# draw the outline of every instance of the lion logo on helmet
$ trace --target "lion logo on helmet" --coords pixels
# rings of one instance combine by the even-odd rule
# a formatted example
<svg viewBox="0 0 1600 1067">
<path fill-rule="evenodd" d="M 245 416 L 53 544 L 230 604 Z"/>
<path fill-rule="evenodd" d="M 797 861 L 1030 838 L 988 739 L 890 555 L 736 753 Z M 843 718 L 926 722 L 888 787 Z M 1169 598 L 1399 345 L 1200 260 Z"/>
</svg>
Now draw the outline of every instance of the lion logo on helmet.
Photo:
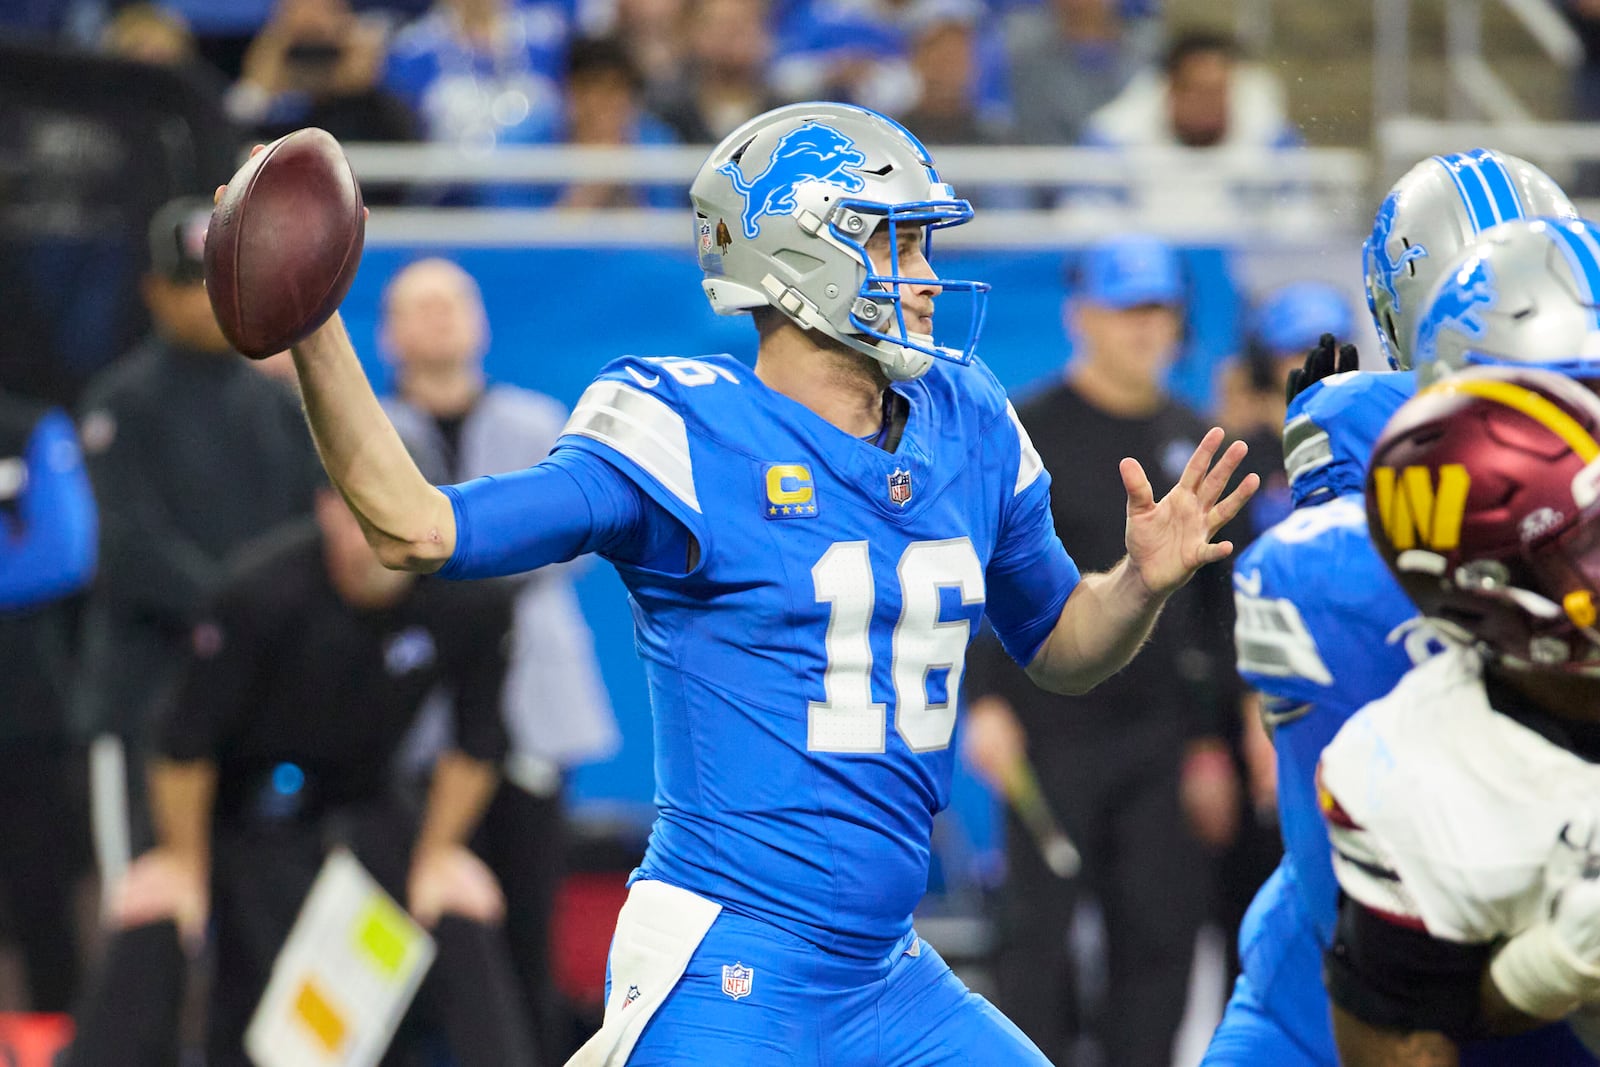
<svg viewBox="0 0 1600 1067">
<path fill-rule="evenodd" d="M 1398 193 L 1391 193 L 1383 202 L 1376 217 L 1373 231 L 1365 246 L 1368 274 L 1373 283 L 1382 289 L 1396 312 L 1401 311 L 1401 301 L 1395 286 L 1394 278 L 1410 261 L 1429 255 L 1423 245 L 1409 245 L 1397 260 L 1392 258 L 1388 249 L 1393 233 L 1398 202 Z"/>
<path fill-rule="evenodd" d="M 1440 291 L 1418 328 L 1416 347 L 1417 362 L 1421 364 L 1434 360 L 1438 336 L 1446 328 L 1453 329 L 1472 339 L 1480 339 L 1486 334 L 1488 326 L 1481 313 L 1498 303 L 1494 277 L 1488 261 L 1481 256 L 1473 256 Z"/>
<path fill-rule="evenodd" d="M 775 146 L 767 166 L 756 178 L 746 181 L 737 162 L 729 161 L 716 169 L 729 178 L 745 202 L 742 220 L 744 237 L 752 239 L 759 235 L 761 217 L 787 215 L 796 209 L 794 194 L 797 187 L 806 182 L 820 182 L 836 186 L 850 193 L 862 191 L 865 180 L 853 171 L 864 163 L 866 158 L 852 139 L 832 127 L 811 121 L 784 135 Z"/>
</svg>

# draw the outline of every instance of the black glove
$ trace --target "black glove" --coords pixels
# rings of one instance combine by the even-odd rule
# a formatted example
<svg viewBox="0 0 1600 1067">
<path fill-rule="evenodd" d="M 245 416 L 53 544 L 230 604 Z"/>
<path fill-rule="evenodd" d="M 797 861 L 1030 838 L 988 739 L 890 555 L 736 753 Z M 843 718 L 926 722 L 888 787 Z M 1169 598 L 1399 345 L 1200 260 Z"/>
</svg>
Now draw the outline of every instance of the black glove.
<svg viewBox="0 0 1600 1067">
<path fill-rule="evenodd" d="M 1358 350 L 1351 344 L 1338 345 L 1333 334 L 1324 332 L 1315 348 L 1311 349 L 1306 356 L 1303 367 L 1291 370 L 1286 387 L 1286 400 L 1292 402 L 1294 398 L 1314 383 L 1333 374 L 1343 373 L 1357 370 L 1359 366 Z"/>
</svg>

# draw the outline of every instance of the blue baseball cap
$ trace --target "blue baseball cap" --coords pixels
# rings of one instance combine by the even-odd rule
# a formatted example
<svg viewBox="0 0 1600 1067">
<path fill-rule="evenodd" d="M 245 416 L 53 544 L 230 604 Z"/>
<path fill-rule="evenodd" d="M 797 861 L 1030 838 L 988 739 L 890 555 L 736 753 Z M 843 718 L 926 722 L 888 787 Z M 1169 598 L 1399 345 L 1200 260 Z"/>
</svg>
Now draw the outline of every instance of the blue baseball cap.
<svg viewBox="0 0 1600 1067">
<path fill-rule="evenodd" d="M 1090 302 L 1118 310 L 1153 304 L 1179 306 L 1185 303 L 1186 292 L 1180 260 L 1174 249 L 1160 239 L 1144 235 L 1124 235 L 1096 242 L 1082 251 L 1078 272 L 1078 296 Z"/>
<path fill-rule="evenodd" d="M 1252 319 L 1251 335 L 1260 346 L 1273 353 L 1288 352 L 1302 354 L 1316 346 L 1322 334 L 1331 333 L 1341 341 L 1349 340 L 1353 324 L 1350 302 L 1339 288 L 1325 282 L 1303 281 L 1286 285 L 1271 292 L 1258 306 Z"/>
</svg>

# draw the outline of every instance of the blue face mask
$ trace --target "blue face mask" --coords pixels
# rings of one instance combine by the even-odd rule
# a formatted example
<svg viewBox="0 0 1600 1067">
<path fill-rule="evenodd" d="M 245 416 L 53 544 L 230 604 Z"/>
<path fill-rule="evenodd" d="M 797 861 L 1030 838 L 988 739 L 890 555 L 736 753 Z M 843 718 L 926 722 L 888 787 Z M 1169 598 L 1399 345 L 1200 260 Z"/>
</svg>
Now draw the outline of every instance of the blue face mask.
<svg viewBox="0 0 1600 1067">
<path fill-rule="evenodd" d="M 969 202 L 953 198 L 946 200 L 926 200 L 886 207 L 871 202 L 843 200 L 829 228 L 835 238 L 857 252 L 867 271 L 850 317 L 851 324 L 865 336 L 963 365 L 972 363 L 986 314 L 990 284 L 978 281 L 910 276 L 900 267 L 900 227 L 922 226 L 922 255 L 931 263 L 933 230 L 965 223 L 974 216 Z M 965 335 L 959 347 L 940 345 L 931 336 L 915 334 L 908 329 L 899 289 L 900 285 L 927 285 L 931 280 L 939 286 L 940 319 L 949 320 L 950 299 L 965 294 L 968 306 Z M 865 217 L 879 216 L 890 246 L 889 272 L 880 274 L 866 248 L 864 239 L 846 232 L 837 220 Z"/>
</svg>

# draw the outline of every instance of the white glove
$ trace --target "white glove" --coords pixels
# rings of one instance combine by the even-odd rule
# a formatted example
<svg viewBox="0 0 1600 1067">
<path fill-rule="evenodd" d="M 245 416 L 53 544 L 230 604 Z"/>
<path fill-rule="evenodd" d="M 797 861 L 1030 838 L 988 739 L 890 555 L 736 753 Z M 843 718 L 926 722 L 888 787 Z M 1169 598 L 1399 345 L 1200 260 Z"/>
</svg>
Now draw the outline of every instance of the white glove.
<svg viewBox="0 0 1600 1067">
<path fill-rule="evenodd" d="M 1496 987 L 1511 1005 L 1530 1016 L 1551 1020 L 1564 1018 L 1581 1005 L 1600 1003 L 1600 824 L 1592 812 L 1564 825 L 1545 871 L 1547 909 L 1543 919 L 1509 940 L 1492 961 L 1490 972 Z"/>
</svg>

